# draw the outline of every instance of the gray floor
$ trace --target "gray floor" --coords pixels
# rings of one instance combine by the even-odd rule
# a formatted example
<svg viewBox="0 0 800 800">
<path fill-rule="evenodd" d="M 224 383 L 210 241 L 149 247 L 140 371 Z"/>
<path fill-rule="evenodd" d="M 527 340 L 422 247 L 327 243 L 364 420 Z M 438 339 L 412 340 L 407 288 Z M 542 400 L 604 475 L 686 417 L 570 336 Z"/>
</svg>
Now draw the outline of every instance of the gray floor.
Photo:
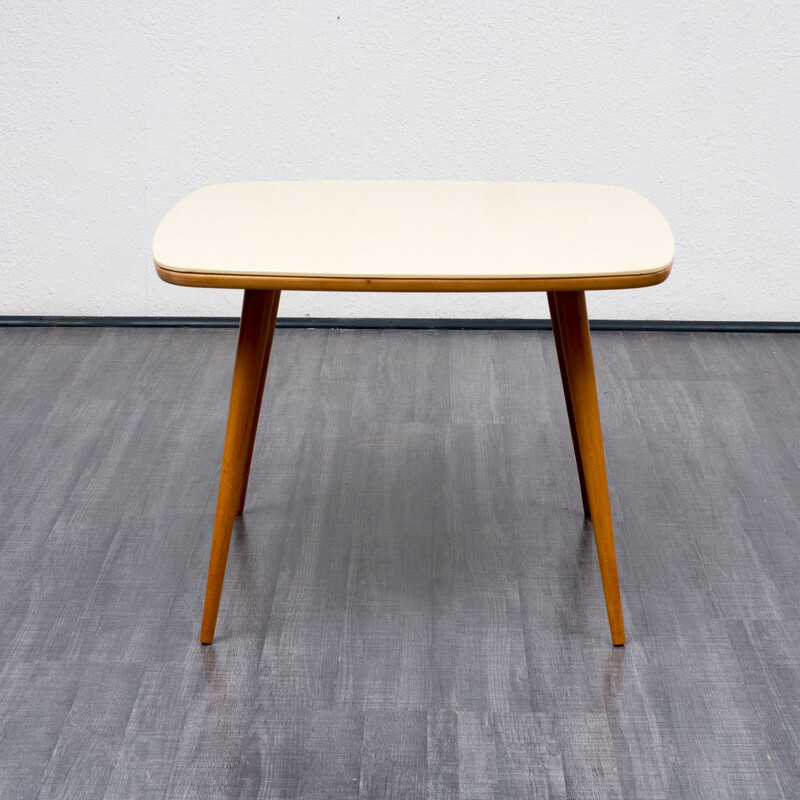
<svg viewBox="0 0 800 800">
<path fill-rule="evenodd" d="M 0 798 L 528 798 L 793 798 L 800 790 L 800 337 L 790 335 L 598 333 L 594 340 L 629 645 L 611 648 L 591 531 L 584 522 L 552 341 L 546 333 L 470 332 L 278 331 L 245 516 L 235 527 L 215 646 L 200 647 L 198 634 L 236 332 L 206 330 L 3 329 L 0 343 Z"/>
</svg>

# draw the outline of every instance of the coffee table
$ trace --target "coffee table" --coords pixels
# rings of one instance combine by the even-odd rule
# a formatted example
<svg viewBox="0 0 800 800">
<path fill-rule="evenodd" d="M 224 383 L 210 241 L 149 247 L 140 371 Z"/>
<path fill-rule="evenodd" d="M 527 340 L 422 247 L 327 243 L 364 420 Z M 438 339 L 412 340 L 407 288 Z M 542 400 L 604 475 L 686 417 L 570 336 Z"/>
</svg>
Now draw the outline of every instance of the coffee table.
<svg viewBox="0 0 800 800">
<path fill-rule="evenodd" d="M 600 419 L 585 298 L 586 290 L 639 288 L 664 282 L 673 264 L 674 240 L 668 224 L 654 206 L 630 189 L 602 185 L 514 182 L 410 181 L 290 181 L 217 184 L 203 188 L 182 199 L 162 220 L 153 242 L 156 271 L 167 282 L 183 286 L 244 289 L 244 297 L 233 376 L 201 632 L 201 643 L 213 642 L 234 517 L 242 514 L 281 290 L 395 292 L 546 291 L 585 512 L 592 522 L 613 645 L 623 645 L 625 639 Z"/>
</svg>

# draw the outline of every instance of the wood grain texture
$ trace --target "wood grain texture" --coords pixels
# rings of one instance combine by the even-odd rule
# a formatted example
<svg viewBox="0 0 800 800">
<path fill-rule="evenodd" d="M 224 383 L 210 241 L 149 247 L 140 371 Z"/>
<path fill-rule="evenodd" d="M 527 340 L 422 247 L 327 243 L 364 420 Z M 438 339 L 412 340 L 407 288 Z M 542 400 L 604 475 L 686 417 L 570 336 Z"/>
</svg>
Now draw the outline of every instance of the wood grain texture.
<svg viewBox="0 0 800 800">
<path fill-rule="evenodd" d="M 236 356 L 234 367 L 214 526 L 201 631 L 201 643 L 210 645 L 213 641 L 224 578 L 234 518 L 243 504 L 245 491 L 244 481 L 249 475 L 249 457 L 252 453 L 254 430 L 257 426 L 268 358 L 266 351 L 271 342 L 274 325 L 270 326 L 275 299 L 275 293 L 247 290 L 244 294 Z"/>
<path fill-rule="evenodd" d="M 511 714 L 466 712 L 459 714 L 459 737 L 461 796 L 467 799 L 527 797 L 567 798 L 563 758 L 553 716 L 528 713 Z"/>
<path fill-rule="evenodd" d="M 427 716 L 425 711 L 417 710 L 393 711 L 387 709 L 377 712 L 370 712 L 365 715 L 364 735 L 362 745 L 359 795 L 379 799 L 407 798 L 414 800 L 425 798 L 427 786 Z"/>
<path fill-rule="evenodd" d="M 562 335 L 558 314 L 558 309 L 554 292 L 547 292 L 548 304 L 559 368 L 564 394 L 566 410 L 568 418 L 575 456 L 581 495 L 585 517 L 590 518 L 591 514 L 587 492 L 583 465 L 575 422 L 573 402 L 566 368 Z"/>
<path fill-rule="evenodd" d="M 657 285 L 666 280 L 670 273 L 672 264 L 658 271 L 620 276 L 604 276 L 557 278 L 413 278 L 301 277 L 270 275 L 254 275 L 188 272 L 167 269 L 155 263 L 156 272 L 163 281 L 176 285 L 196 287 L 265 290 L 407 292 L 494 292 L 571 291 L 605 290 L 639 288 Z"/>
<path fill-rule="evenodd" d="M 583 292 L 555 292 L 554 301 L 562 348 L 564 368 L 568 385 L 568 402 L 572 407 L 575 436 L 580 454 L 579 467 L 583 475 L 600 567 L 612 641 L 615 646 L 624 645 L 625 638 L 621 603 L 601 425 L 585 296 Z"/>
<path fill-rule="evenodd" d="M 269 303 L 269 314 L 267 322 L 267 337 L 260 369 L 256 398 L 244 462 L 239 499 L 236 505 L 236 515 L 240 515 L 243 511 L 246 498 L 252 459 L 259 421 L 273 340 L 280 298 L 280 291 L 273 291 Z"/>
<path fill-rule="evenodd" d="M 236 337 L 228 330 L 9 329 L 0 331 L 0 553 L 6 571 L 0 597 L 0 798 L 347 798 L 385 795 L 395 789 L 410 797 L 793 798 L 800 780 L 800 582 L 800 427 L 800 338 L 790 335 L 599 333 L 592 334 L 628 639 L 625 649 L 610 648 L 592 527 L 583 517 L 555 348 L 549 332 L 277 331 L 260 422 L 276 446 L 255 446 L 246 514 L 233 525 L 219 633 L 212 649 L 197 644 L 196 628 L 206 570 Z"/>
</svg>

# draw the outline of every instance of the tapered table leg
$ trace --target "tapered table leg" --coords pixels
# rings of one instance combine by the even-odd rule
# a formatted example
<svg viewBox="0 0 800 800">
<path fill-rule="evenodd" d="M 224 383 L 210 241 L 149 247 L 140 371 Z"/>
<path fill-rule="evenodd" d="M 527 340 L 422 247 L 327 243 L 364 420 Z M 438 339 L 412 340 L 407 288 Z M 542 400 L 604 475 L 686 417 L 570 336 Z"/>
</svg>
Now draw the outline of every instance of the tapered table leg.
<svg viewBox="0 0 800 800">
<path fill-rule="evenodd" d="M 280 297 L 280 290 L 268 292 L 272 297 L 268 322 L 267 339 L 260 374 L 255 407 L 250 428 L 250 435 L 245 457 L 240 495 L 237 505 L 236 514 L 240 515 L 243 511 L 248 487 L 250 470 L 254 447 L 259 421 L 264 390 L 272 347 Z"/>
<path fill-rule="evenodd" d="M 616 560 L 601 427 L 585 297 L 583 291 L 554 292 L 554 299 L 562 340 L 564 365 L 574 414 L 575 432 L 577 437 L 591 515 L 613 645 L 624 645 L 625 638 Z"/>
<path fill-rule="evenodd" d="M 213 640 L 234 518 L 241 492 L 244 465 L 250 438 L 269 329 L 270 314 L 273 301 L 273 292 L 264 290 L 245 290 L 231 393 L 219 487 L 201 632 L 201 643 L 211 644 Z"/>
<path fill-rule="evenodd" d="M 553 292 L 547 292 L 547 296 L 551 319 L 558 362 L 573 445 L 577 468 L 583 507 L 585 516 L 590 517 L 591 515 L 586 488 L 584 472 L 575 425 L 573 404 L 565 368 L 562 338 L 557 309 Z"/>
</svg>

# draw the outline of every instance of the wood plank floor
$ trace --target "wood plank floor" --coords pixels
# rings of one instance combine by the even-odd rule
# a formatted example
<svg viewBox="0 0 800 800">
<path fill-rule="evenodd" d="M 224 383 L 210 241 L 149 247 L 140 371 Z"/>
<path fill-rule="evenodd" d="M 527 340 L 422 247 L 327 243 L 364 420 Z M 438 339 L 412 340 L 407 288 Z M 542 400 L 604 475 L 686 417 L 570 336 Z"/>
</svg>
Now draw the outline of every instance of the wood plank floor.
<svg viewBox="0 0 800 800">
<path fill-rule="evenodd" d="M 0 798 L 547 798 L 794 798 L 800 785 L 800 342 L 794 335 L 597 333 L 594 340 L 628 641 L 623 650 L 611 646 L 590 526 L 584 520 L 552 338 L 544 332 L 277 331 L 245 515 L 235 525 L 215 645 L 201 648 L 198 635 L 236 333 L 222 330 L 4 329 L 0 342 Z"/>
</svg>

